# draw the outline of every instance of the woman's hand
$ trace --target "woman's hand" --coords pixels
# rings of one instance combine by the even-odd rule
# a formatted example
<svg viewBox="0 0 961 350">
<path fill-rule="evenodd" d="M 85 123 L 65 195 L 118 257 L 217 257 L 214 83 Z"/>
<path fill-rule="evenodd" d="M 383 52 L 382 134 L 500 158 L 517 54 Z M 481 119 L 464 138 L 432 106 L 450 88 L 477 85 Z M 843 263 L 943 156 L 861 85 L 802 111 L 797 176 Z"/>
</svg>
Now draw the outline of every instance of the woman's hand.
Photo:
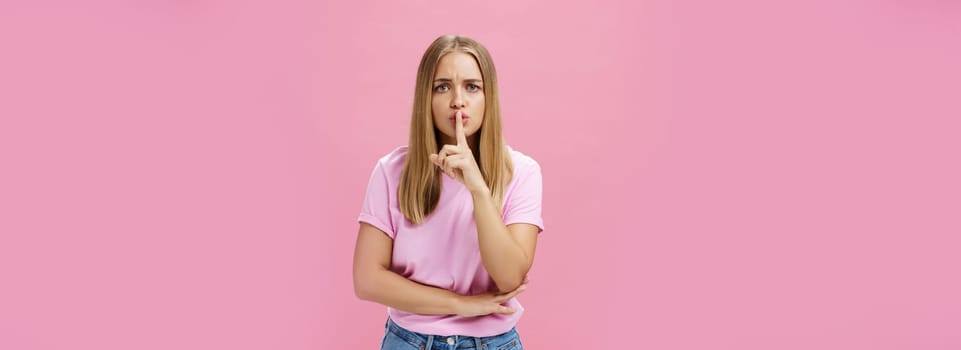
<svg viewBox="0 0 961 350">
<path fill-rule="evenodd" d="M 498 294 L 494 292 L 488 292 L 476 295 L 458 297 L 455 308 L 457 315 L 466 317 L 481 316 L 494 313 L 505 314 L 511 314 L 517 311 L 515 309 L 501 305 L 525 290 L 529 280 L 525 277 L 523 283 L 514 290 L 506 293 Z"/>
<path fill-rule="evenodd" d="M 449 176 L 465 185 L 472 193 L 487 189 L 486 183 L 469 146 L 463 127 L 462 111 L 458 111 L 455 116 L 456 145 L 444 145 L 438 153 L 429 155 L 430 160 Z"/>
</svg>

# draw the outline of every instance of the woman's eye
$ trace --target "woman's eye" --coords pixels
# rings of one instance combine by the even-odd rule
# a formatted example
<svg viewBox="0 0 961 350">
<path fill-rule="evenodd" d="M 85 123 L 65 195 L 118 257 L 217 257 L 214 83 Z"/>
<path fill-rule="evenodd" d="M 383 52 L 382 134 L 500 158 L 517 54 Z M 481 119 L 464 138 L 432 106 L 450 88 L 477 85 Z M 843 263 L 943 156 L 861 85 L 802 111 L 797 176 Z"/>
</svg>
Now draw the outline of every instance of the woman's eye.
<svg viewBox="0 0 961 350">
<path fill-rule="evenodd" d="M 433 88 L 434 92 L 445 92 L 449 90 L 449 86 L 445 84 L 446 85 L 440 85 Z M 467 91 L 474 92 L 482 90 L 483 89 L 479 86 L 475 84 L 468 84 L 467 87 Z"/>
</svg>

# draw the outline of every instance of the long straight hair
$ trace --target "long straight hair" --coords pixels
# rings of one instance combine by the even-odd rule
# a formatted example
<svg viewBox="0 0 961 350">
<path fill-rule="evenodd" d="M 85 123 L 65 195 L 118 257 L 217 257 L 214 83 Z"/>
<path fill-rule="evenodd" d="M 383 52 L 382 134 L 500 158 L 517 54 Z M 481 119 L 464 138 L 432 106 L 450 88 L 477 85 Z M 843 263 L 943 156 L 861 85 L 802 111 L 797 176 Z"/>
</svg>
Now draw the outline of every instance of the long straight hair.
<svg viewBox="0 0 961 350">
<path fill-rule="evenodd" d="M 452 52 L 462 52 L 472 55 L 478 64 L 482 75 L 485 98 L 485 112 L 480 129 L 478 150 L 472 150 L 479 159 L 479 167 L 499 212 L 502 211 L 505 189 L 513 174 L 513 165 L 503 138 L 500 107 L 496 74 L 492 58 L 486 48 L 476 41 L 468 37 L 452 35 L 438 37 L 428 48 L 420 61 L 416 80 L 408 149 L 398 192 L 400 210 L 409 221 L 419 224 L 435 209 L 439 201 L 442 181 L 440 169 L 429 160 L 429 155 L 439 151 L 437 133 L 432 116 L 431 102 L 433 78 L 440 59 L 445 55 Z"/>
</svg>

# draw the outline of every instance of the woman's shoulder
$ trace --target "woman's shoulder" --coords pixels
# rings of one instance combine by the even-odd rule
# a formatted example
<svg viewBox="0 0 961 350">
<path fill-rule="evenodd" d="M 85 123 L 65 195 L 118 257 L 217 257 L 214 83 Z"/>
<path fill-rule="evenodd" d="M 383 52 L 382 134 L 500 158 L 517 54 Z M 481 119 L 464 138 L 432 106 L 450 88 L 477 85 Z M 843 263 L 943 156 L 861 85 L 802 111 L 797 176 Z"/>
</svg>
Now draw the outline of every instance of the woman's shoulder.
<svg viewBox="0 0 961 350">
<path fill-rule="evenodd" d="M 514 168 L 515 173 L 520 172 L 540 172 L 540 166 L 538 162 L 531 156 L 515 149 L 509 145 L 506 145 L 507 148 L 512 160 Z"/>
<path fill-rule="evenodd" d="M 403 145 L 395 148 L 391 151 L 385 154 L 378 159 L 378 165 L 388 170 L 391 170 L 403 167 L 406 158 L 408 146 Z"/>
</svg>

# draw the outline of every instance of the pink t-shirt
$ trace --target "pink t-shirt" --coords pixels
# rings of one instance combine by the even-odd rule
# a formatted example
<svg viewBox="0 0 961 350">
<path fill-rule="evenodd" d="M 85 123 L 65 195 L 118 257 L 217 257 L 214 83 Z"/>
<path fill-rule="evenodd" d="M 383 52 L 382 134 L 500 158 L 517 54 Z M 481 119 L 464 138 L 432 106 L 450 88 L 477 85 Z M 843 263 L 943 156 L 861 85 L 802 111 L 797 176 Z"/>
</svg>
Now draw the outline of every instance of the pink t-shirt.
<svg viewBox="0 0 961 350">
<path fill-rule="evenodd" d="M 413 281 L 449 290 L 462 295 L 478 294 L 494 289 L 495 285 L 482 263 L 473 211 L 473 197 L 464 185 L 442 173 L 442 190 L 438 205 L 422 224 L 416 225 L 407 220 L 400 211 L 398 200 L 398 188 L 407 152 L 407 146 L 401 146 L 378 160 L 370 178 L 364 202 L 358 220 L 377 227 L 393 239 L 393 252 L 391 270 Z M 511 315 L 497 314 L 475 317 L 463 317 L 455 315 L 423 315 L 410 313 L 388 307 L 388 314 L 395 323 L 411 331 L 436 335 L 492 336 L 508 331 L 517 323 L 524 310 L 515 296 L 506 305 L 517 310 Z M 502 217 L 504 224 L 527 223 L 537 225 L 539 233 L 543 231 L 543 221 L 541 216 L 542 180 L 539 164 L 532 158 L 508 147 L 514 166 L 514 173 L 505 193 Z"/>
</svg>

